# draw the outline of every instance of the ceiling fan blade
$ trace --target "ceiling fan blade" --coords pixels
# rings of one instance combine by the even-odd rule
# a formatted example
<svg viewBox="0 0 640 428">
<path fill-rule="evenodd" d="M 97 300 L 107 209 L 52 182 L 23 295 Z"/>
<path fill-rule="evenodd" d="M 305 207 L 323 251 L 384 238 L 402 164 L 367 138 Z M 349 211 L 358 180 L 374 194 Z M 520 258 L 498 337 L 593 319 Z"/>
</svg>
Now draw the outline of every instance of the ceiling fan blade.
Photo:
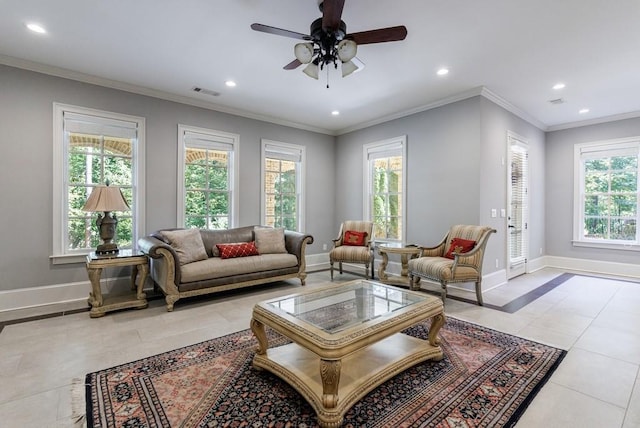
<svg viewBox="0 0 640 428">
<path fill-rule="evenodd" d="M 395 27 L 390 27 L 348 34 L 344 37 L 355 41 L 357 45 L 360 45 L 404 40 L 407 34 L 407 30 L 405 26 L 397 26 Z"/>
<path fill-rule="evenodd" d="M 277 35 L 287 37 L 304 40 L 311 40 L 311 37 L 308 35 L 288 30 L 278 28 L 257 23 L 251 24 L 251 28 L 256 31 Z"/>
<path fill-rule="evenodd" d="M 295 69 L 302 64 L 298 59 L 296 59 L 291 62 L 283 67 L 283 69 L 287 70 L 291 70 Z"/>
<path fill-rule="evenodd" d="M 341 17 L 343 10 L 344 4 L 344 0 L 324 0 L 322 4 L 322 10 L 323 14 L 322 27 L 325 30 L 335 31 L 339 28 L 341 21 Z"/>
</svg>

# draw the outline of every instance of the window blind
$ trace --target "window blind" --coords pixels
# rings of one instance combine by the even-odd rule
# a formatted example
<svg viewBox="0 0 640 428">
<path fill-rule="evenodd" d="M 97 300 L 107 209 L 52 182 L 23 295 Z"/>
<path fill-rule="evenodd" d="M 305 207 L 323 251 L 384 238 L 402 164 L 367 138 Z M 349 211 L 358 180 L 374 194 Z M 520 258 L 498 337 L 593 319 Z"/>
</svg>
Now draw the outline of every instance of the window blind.
<svg viewBox="0 0 640 428">
<path fill-rule="evenodd" d="M 64 111 L 63 116 L 63 123 L 64 131 L 68 133 L 76 133 L 107 136 L 130 139 L 137 138 L 138 124 L 134 122 L 95 116 L 90 116 L 82 114 L 78 114 Z"/>
<path fill-rule="evenodd" d="M 233 151 L 234 147 L 233 142 L 229 139 L 219 136 L 215 136 L 189 131 L 185 131 L 183 136 L 184 142 L 187 147 L 225 151 Z"/>
</svg>

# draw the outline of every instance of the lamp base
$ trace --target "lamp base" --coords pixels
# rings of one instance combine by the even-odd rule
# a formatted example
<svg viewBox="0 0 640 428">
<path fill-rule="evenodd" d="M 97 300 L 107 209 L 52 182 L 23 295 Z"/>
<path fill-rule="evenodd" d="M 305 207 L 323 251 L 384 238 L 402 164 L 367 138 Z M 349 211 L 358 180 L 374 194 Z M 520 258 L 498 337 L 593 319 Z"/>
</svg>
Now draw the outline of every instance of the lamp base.
<svg viewBox="0 0 640 428">
<path fill-rule="evenodd" d="M 118 254 L 119 250 L 116 244 L 114 243 L 105 243 L 98 245 L 98 246 L 95 251 L 96 255 L 107 255 Z"/>
</svg>

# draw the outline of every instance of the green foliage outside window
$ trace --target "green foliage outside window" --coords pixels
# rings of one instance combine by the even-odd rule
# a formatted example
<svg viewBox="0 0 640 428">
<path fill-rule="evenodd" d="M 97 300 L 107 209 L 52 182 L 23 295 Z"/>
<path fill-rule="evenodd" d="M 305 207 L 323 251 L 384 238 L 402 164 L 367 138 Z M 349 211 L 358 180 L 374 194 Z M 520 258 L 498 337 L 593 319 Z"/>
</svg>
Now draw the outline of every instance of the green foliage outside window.
<svg viewBox="0 0 640 428">
<path fill-rule="evenodd" d="M 612 156 L 584 161 L 585 190 L 584 197 L 584 237 L 591 239 L 616 240 L 627 240 L 632 241 L 636 239 L 636 225 L 638 198 L 637 178 L 638 170 L 638 156 Z"/>
<path fill-rule="evenodd" d="M 67 164 L 68 184 L 67 188 L 68 212 L 67 232 L 68 250 L 93 249 L 102 242 L 99 236 L 99 231 L 96 223 L 99 213 L 84 212 L 82 209 L 91 191 L 95 185 L 104 185 L 108 179 L 110 185 L 120 187 L 127 203 L 133 209 L 132 181 L 133 171 L 131 154 L 134 140 L 96 135 L 71 133 L 68 137 L 68 151 Z M 131 211 L 119 213 L 114 213 L 118 219 L 115 241 L 120 248 L 132 248 L 133 227 Z"/>
<path fill-rule="evenodd" d="M 204 149 L 187 148 L 186 152 L 185 179 L 185 227 L 189 228 L 228 229 L 230 225 L 230 218 L 231 214 L 230 207 L 229 163 L 230 157 L 228 152 L 224 151 Z"/>
<path fill-rule="evenodd" d="M 376 159 L 375 158 L 373 168 L 373 211 L 374 233 L 375 237 L 380 239 L 401 240 L 402 224 L 401 225 L 402 211 L 402 157 L 398 156 Z"/>
<path fill-rule="evenodd" d="M 265 219 L 266 225 L 274 227 L 283 227 L 288 230 L 296 231 L 298 227 L 298 216 L 297 167 L 296 162 L 267 158 L 265 161 L 265 186 L 266 214 Z"/>
</svg>

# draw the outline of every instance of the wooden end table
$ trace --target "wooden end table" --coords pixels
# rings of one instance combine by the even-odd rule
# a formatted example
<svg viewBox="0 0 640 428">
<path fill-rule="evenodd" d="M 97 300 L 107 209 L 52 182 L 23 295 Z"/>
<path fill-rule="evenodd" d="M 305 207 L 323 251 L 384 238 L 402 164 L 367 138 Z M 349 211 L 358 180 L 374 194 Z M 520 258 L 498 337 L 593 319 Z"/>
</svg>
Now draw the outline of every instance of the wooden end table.
<svg viewBox="0 0 640 428">
<path fill-rule="evenodd" d="M 91 306 L 90 317 L 95 318 L 104 316 L 107 312 L 127 308 L 146 308 L 148 304 L 143 288 L 149 271 L 149 264 L 147 256 L 143 253 L 131 250 L 120 250 L 119 254 L 97 255 L 94 251 L 87 256 L 86 268 L 91 283 L 92 289 L 87 303 Z M 100 281 L 103 268 L 116 267 L 121 267 L 124 266 L 132 266 L 131 281 L 131 290 L 137 292 L 123 295 L 107 294 L 103 295 L 102 293 Z"/>
<path fill-rule="evenodd" d="M 414 258 L 418 256 L 421 251 L 420 247 L 413 245 L 408 245 L 401 243 L 386 243 L 377 245 L 378 253 L 382 256 L 382 260 L 379 266 L 378 272 L 379 280 L 384 283 L 388 284 L 406 286 L 410 286 L 410 281 L 408 275 L 408 263 L 409 257 Z M 390 277 L 386 272 L 386 268 L 388 264 L 388 254 L 400 254 L 401 260 L 401 277 Z"/>
</svg>

